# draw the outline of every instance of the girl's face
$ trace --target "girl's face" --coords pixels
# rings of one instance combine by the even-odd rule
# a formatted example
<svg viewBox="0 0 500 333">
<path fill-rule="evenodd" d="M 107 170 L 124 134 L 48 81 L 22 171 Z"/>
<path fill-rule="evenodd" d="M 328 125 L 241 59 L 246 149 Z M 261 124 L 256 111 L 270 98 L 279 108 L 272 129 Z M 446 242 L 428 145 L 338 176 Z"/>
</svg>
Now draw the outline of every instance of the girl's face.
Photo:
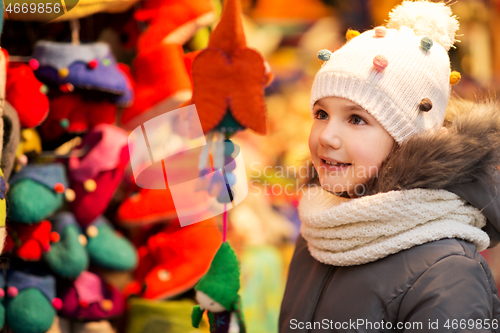
<svg viewBox="0 0 500 333">
<path fill-rule="evenodd" d="M 316 102 L 313 109 L 314 119 L 309 139 L 309 147 L 314 165 L 318 173 L 320 183 L 324 189 L 333 193 L 347 192 L 351 198 L 358 197 L 364 194 L 364 188 L 356 185 L 364 184 L 369 178 L 377 175 L 379 168 L 393 148 L 395 141 L 383 127 L 363 108 L 347 99 L 336 97 L 325 97 Z"/>
</svg>

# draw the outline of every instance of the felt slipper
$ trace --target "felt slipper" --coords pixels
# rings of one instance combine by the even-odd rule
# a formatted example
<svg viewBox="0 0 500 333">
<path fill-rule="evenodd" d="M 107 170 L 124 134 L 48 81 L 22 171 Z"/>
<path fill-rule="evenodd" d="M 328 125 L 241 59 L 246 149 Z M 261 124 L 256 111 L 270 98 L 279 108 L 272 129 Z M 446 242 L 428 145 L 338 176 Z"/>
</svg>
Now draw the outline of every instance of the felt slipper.
<svg viewBox="0 0 500 333">
<path fill-rule="evenodd" d="M 100 277 L 93 273 L 85 271 L 84 270 L 76 280 L 61 287 L 60 293 L 63 305 L 60 311 L 61 315 L 72 319 L 97 320 L 115 317 L 123 313 L 125 309 L 125 302 L 122 295 L 118 290 L 104 282 Z"/>
<path fill-rule="evenodd" d="M 65 133 L 81 133 L 86 132 L 91 128 L 101 123 L 108 124 L 113 124 L 116 120 L 116 106 L 108 101 L 104 100 L 91 100 L 82 98 L 80 94 L 73 94 L 69 93 L 60 95 L 50 100 L 50 112 L 47 118 L 43 123 L 41 127 L 41 134 L 45 140 L 51 141 L 56 139 Z"/>
<path fill-rule="evenodd" d="M 96 43 L 75 45 L 68 43 L 62 43 L 47 41 L 39 41 L 35 44 L 33 58 L 30 63 L 34 68 L 35 74 L 39 80 L 48 84 L 55 85 L 63 92 L 69 92 L 76 88 L 97 91 L 108 94 L 108 100 L 120 106 L 127 106 L 133 101 L 133 93 L 130 83 L 124 74 L 120 66 L 118 66 L 108 44 L 102 43 Z"/>
<path fill-rule="evenodd" d="M 6 317 L 8 325 L 14 333 L 44 333 L 50 329 L 56 315 L 56 310 L 60 309 L 62 305 L 61 300 L 56 297 L 56 282 L 54 277 L 43 273 L 15 270 L 9 270 L 7 277 L 7 294 Z"/>
<path fill-rule="evenodd" d="M 7 181 L 10 176 L 12 170 L 16 159 L 16 152 L 19 144 L 21 132 L 20 128 L 20 124 L 18 115 L 16 111 L 9 102 L 5 102 L 2 116 L 3 120 L 3 144 L 1 160 L 1 164 L 3 168 L 4 173 L 4 177 Z"/>
<path fill-rule="evenodd" d="M 63 203 L 63 195 L 67 189 L 67 181 L 63 165 L 58 163 L 48 163 L 50 164 L 28 165 L 23 168 L 11 178 L 9 182 L 10 186 L 8 193 L 10 207 L 9 212 L 9 219 L 17 222 L 29 224 L 39 222 L 45 219 L 60 208 Z"/>
<path fill-rule="evenodd" d="M 212 0 L 148 0 L 144 5 L 143 9 L 137 10 L 133 16 L 139 21 L 145 21 L 149 23 L 149 27 L 139 37 L 137 47 L 139 52 L 145 51 L 149 48 L 163 43 L 168 44 L 176 44 L 183 45 L 194 35 L 199 28 L 209 25 L 214 22 L 216 17 L 215 8 Z"/>
<path fill-rule="evenodd" d="M 85 233 L 88 239 L 87 248 L 88 253 L 91 263 L 100 267 L 107 269 L 121 271 L 133 270 L 137 265 L 137 254 L 133 245 L 124 237 L 117 233 L 104 216 L 100 216 L 86 228 Z"/>
<path fill-rule="evenodd" d="M 168 111 L 178 108 L 180 104 L 190 99 L 192 94 L 192 85 L 189 73 L 191 65 L 191 58 L 198 53 L 184 55 L 182 46 L 177 44 L 159 44 L 147 51 L 139 52 L 133 63 L 133 70 L 131 73 L 131 80 L 133 83 L 135 94 L 135 99 L 133 105 L 124 111 L 120 122 L 128 129 L 132 129 L 140 125 L 144 122 Z"/>
<path fill-rule="evenodd" d="M 39 126 L 47 116 L 49 109 L 49 101 L 46 95 L 47 89 L 35 76 L 32 69 L 29 65 L 22 63 L 16 63 L 10 62 L 8 65 L 6 87 L 6 99 L 14 108 L 18 113 L 21 126 L 29 128 Z"/>
<path fill-rule="evenodd" d="M 67 278 L 75 278 L 88 268 L 89 262 L 89 258 L 85 246 L 87 242 L 86 238 L 81 232 L 80 228 L 73 214 L 69 212 L 62 212 L 57 214 L 51 219 L 52 227 L 51 240 L 56 242 L 53 243 L 49 252 L 43 254 L 43 258 L 50 268 L 59 276 Z"/>
<path fill-rule="evenodd" d="M 55 239 L 52 233 L 51 235 L 51 225 L 49 221 L 42 221 L 42 222 L 31 225 L 9 222 L 7 229 L 7 235 L 4 250 L 6 252 L 13 252 L 18 257 L 26 261 L 37 261 L 41 259 L 42 254 L 51 250 L 50 242 Z"/>
<path fill-rule="evenodd" d="M 192 288 L 208 270 L 211 262 L 222 242 L 222 238 L 215 219 L 211 219 L 184 227 L 180 227 L 178 221 L 173 222 L 162 231 L 148 239 L 147 243 L 139 248 L 139 264 L 134 273 L 135 281 L 128 285 L 123 292 L 127 295 L 136 295 L 148 299 L 164 299 L 176 296 Z"/>
<path fill-rule="evenodd" d="M 75 193 L 75 198 L 69 205 L 70 209 L 82 227 L 86 227 L 100 215 L 105 211 L 123 177 L 124 171 L 129 161 L 129 153 L 127 132 L 113 125 L 101 124 L 94 127 L 83 139 L 81 144 L 78 148 L 89 150 L 84 156 L 78 157 L 71 156 L 68 161 L 68 175 L 71 182 L 71 187 Z"/>
</svg>

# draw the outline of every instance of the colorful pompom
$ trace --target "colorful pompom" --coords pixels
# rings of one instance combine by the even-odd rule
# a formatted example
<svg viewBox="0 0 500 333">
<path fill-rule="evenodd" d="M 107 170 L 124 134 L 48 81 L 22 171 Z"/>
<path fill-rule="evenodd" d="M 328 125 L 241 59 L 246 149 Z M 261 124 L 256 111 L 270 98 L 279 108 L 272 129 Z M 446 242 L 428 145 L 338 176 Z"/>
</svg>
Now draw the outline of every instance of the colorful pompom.
<svg viewBox="0 0 500 333">
<path fill-rule="evenodd" d="M 52 301 L 52 305 L 55 309 L 59 311 L 60 310 L 62 309 L 63 304 L 61 299 L 56 297 Z"/>
<path fill-rule="evenodd" d="M 17 296 L 19 292 L 17 288 L 13 286 L 11 286 L 7 288 L 7 295 L 11 298 L 13 298 Z"/>
<path fill-rule="evenodd" d="M 382 26 L 379 26 L 374 29 L 375 35 L 377 37 L 385 37 L 387 32 L 387 30 L 386 28 Z"/>
<path fill-rule="evenodd" d="M 323 61 L 327 61 L 329 60 L 332 53 L 330 50 L 327 49 L 323 49 L 319 51 L 317 55 L 319 59 Z"/>
<path fill-rule="evenodd" d="M 73 189 L 68 188 L 65 192 L 65 197 L 68 202 L 73 202 L 75 200 L 76 196 L 75 191 Z"/>
<path fill-rule="evenodd" d="M 60 237 L 59 233 L 58 233 L 54 231 L 50 233 L 50 240 L 52 243 L 56 243 L 60 241 Z"/>
<path fill-rule="evenodd" d="M 346 33 L 346 40 L 349 41 L 354 38 L 360 35 L 360 32 L 356 30 L 348 29 Z"/>
<path fill-rule="evenodd" d="M 96 190 L 97 186 L 96 182 L 92 179 L 87 179 L 83 184 L 84 189 L 88 192 L 94 192 Z"/>
<path fill-rule="evenodd" d="M 378 55 L 374 57 L 373 62 L 374 69 L 380 72 L 384 70 L 388 65 L 388 60 L 382 55 Z"/>
<path fill-rule="evenodd" d="M 461 79 L 461 75 L 460 73 L 456 71 L 452 71 L 450 75 L 450 84 L 452 85 L 456 85 Z"/>
<path fill-rule="evenodd" d="M 441 45 L 448 51 L 455 41 L 455 33 L 459 27 L 459 23 L 449 7 L 443 2 L 438 3 L 427 1 L 405 1 L 400 5 L 396 6 L 389 14 L 390 18 L 386 26 L 391 29 L 399 29 L 404 26 L 412 29 L 417 36 L 426 36 L 430 38 L 435 42 Z"/>
<path fill-rule="evenodd" d="M 433 40 L 428 37 L 424 37 L 421 39 L 420 46 L 425 50 L 430 50 L 430 49 L 433 45 Z"/>
<path fill-rule="evenodd" d="M 94 238 L 98 236 L 99 232 L 97 227 L 92 225 L 87 228 L 86 233 L 89 237 Z"/>
</svg>

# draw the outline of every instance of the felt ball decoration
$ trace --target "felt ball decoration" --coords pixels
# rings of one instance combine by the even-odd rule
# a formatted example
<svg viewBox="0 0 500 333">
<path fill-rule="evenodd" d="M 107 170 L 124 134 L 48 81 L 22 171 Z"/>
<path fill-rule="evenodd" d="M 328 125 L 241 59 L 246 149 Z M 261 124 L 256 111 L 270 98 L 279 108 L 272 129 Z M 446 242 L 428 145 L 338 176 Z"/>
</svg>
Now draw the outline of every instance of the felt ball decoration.
<svg viewBox="0 0 500 333">
<path fill-rule="evenodd" d="M 68 202 L 71 202 L 75 200 L 76 196 L 75 191 L 69 188 L 67 189 L 66 189 L 65 193 L 65 197 Z"/>
<path fill-rule="evenodd" d="M 84 235 L 82 234 L 78 236 L 78 240 L 79 242 L 82 246 L 86 246 L 88 242 L 87 237 Z"/>
<path fill-rule="evenodd" d="M 18 289 L 15 287 L 11 286 L 7 288 L 7 295 L 11 298 L 12 298 L 16 297 L 19 293 Z"/>
<path fill-rule="evenodd" d="M 4 298 L 5 297 L 5 293 L 4 289 L 0 289 L 0 299 Z"/>
<path fill-rule="evenodd" d="M 101 301 L 100 305 L 103 310 L 108 312 L 112 310 L 114 305 L 112 301 L 108 299 L 105 299 Z"/>
<path fill-rule="evenodd" d="M 59 311 L 60 310 L 62 309 L 63 304 L 61 299 L 56 297 L 52 300 L 52 304 L 55 309 Z"/>
<path fill-rule="evenodd" d="M 59 90 L 64 93 L 68 93 L 74 91 L 74 86 L 70 83 L 65 83 L 67 84 L 62 84 L 59 86 Z"/>
<path fill-rule="evenodd" d="M 105 66 L 109 66 L 111 63 L 110 59 L 106 58 L 102 60 L 103 65 Z"/>
<path fill-rule="evenodd" d="M 419 104 L 419 109 L 424 112 L 427 112 L 432 109 L 432 103 L 430 99 L 428 98 L 423 98 Z"/>
<path fill-rule="evenodd" d="M 28 63 L 28 64 L 31 68 L 34 71 L 38 70 L 39 66 L 39 63 L 37 59 L 30 59 Z"/>
<path fill-rule="evenodd" d="M 47 86 L 48 85 L 42 84 L 40 87 L 40 92 L 43 94 L 47 95 L 47 94 L 49 90 Z"/>
<path fill-rule="evenodd" d="M 420 42 L 420 45 L 422 49 L 426 50 L 430 50 L 430 49 L 433 45 L 433 40 L 428 37 L 423 37 Z"/>
<path fill-rule="evenodd" d="M 18 157 L 18 162 L 22 165 L 24 166 L 27 165 L 28 161 L 27 155 L 23 154 Z"/>
<path fill-rule="evenodd" d="M 69 69 L 65 67 L 60 69 L 59 68 L 58 74 L 60 78 L 64 78 L 68 76 L 69 74 Z"/>
<path fill-rule="evenodd" d="M 323 61 L 327 61 L 329 60 L 332 53 L 331 51 L 326 49 L 319 50 L 317 55 L 319 59 Z"/>
<path fill-rule="evenodd" d="M 70 123 L 70 121 L 66 118 L 62 118 L 64 119 L 61 119 L 59 123 L 60 123 L 60 125 L 63 129 L 67 129 L 69 127 Z"/>
<path fill-rule="evenodd" d="M 360 35 L 360 32 L 356 30 L 348 29 L 346 33 L 346 40 L 349 41 L 354 38 Z"/>
<path fill-rule="evenodd" d="M 455 85 L 459 82 L 461 78 L 461 74 L 460 73 L 456 71 L 452 71 L 450 75 L 450 83 L 451 85 Z"/>
<path fill-rule="evenodd" d="M 98 63 L 97 59 L 94 59 L 90 60 L 87 64 L 87 65 L 89 69 L 93 69 L 97 68 L 98 64 Z"/>
<path fill-rule="evenodd" d="M 169 280 L 171 279 L 171 275 L 167 270 L 163 269 L 162 269 L 158 271 L 157 275 L 159 280 L 164 282 Z"/>
<path fill-rule="evenodd" d="M 234 146 L 233 142 L 229 139 L 227 139 L 223 142 L 225 142 L 225 146 L 224 155 L 226 156 L 230 156 L 234 151 Z"/>
<path fill-rule="evenodd" d="M 382 55 L 378 55 L 376 57 L 375 55 L 373 62 L 374 69 L 380 72 L 384 70 L 388 65 L 388 60 Z"/>
<path fill-rule="evenodd" d="M 60 241 L 60 237 L 59 233 L 58 233 L 54 231 L 50 233 L 50 240 L 52 243 L 56 243 Z"/>
<path fill-rule="evenodd" d="M 89 237 L 93 238 L 98 236 L 99 232 L 97 227 L 92 225 L 87 228 L 86 232 Z"/>
<path fill-rule="evenodd" d="M 65 189 L 64 185 L 61 183 L 56 183 L 54 186 L 54 191 L 57 193 L 62 193 L 60 194 L 64 193 Z"/>
<path fill-rule="evenodd" d="M 385 37 L 387 32 L 387 29 L 385 27 L 381 26 L 374 28 L 375 36 L 378 37 Z"/>
<path fill-rule="evenodd" d="M 96 182 L 92 179 L 88 179 L 83 183 L 84 189 L 88 192 L 94 192 L 96 190 L 97 186 Z"/>
</svg>

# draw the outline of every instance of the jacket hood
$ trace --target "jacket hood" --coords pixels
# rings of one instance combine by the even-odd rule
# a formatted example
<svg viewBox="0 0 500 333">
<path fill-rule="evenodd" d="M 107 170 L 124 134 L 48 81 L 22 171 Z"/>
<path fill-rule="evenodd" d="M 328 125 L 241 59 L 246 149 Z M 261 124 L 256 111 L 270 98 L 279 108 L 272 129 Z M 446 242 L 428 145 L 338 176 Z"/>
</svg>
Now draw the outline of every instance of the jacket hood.
<svg viewBox="0 0 500 333">
<path fill-rule="evenodd" d="M 500 197 L 498 193 L 500 188 L 500 103 L 496 102 L 491 99 L 474 102 L 458 99 L 452 99 L 449 104 L 444 124 L 445 130 L 441 130 L 430 133 L 426 132 L 414 136 L 405 141 L 393 151 L 379 169 L 378 176 L 371 179 L 366 183 L 366 195 L 398 190 L 418 188 L 437 189 L 445 189 L 458 195 L 475 207 L 482 211 L 487 219 L 487 225 L 482 229 L 489 234 L 491 241 L 490 248 L 500 242 Z"/>
</svg>

